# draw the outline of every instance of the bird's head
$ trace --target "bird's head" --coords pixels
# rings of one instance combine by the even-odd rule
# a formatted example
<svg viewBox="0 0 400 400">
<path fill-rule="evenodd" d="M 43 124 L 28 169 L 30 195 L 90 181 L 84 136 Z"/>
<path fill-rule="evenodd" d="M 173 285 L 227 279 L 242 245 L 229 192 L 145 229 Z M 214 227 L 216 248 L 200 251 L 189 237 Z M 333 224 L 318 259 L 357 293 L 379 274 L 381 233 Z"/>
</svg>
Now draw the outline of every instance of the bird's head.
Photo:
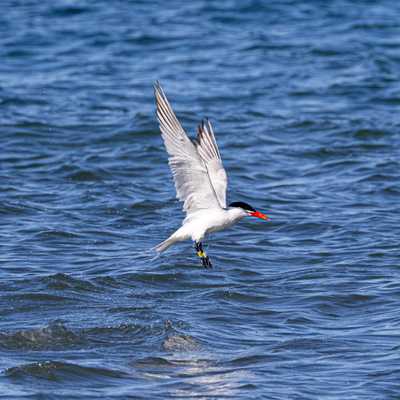
<svg viewBox="0 0 400 400">
<path fill-rule="evenodd" d="M 246 215 L 256 217 L 264 220 L 268 220 L 269 218 L 268 216 L 260 212 L 255 210 L 253 207 L 248 204 L 244 202 L 234 202 L 229 204 L 229 207 L 233 207 L 241 209 L 245 214 Z"/>
</svg>

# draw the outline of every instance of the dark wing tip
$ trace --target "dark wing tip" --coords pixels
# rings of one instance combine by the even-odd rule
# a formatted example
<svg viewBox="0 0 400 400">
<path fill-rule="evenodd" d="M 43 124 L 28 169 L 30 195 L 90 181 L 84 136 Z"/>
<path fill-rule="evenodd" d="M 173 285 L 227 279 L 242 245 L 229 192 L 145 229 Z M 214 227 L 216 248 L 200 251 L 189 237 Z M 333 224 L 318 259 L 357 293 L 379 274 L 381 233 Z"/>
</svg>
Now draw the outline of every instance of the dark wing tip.
<svg viewBox="0 0 400 400">
<path fill-rule="evenodd" d="M 162 95 L 164 94 L 162 87 L 159 80 L 156 80 L 153 85 L 154 91 L 156 93 L 158 93 Z"/>
<path fill-rule="evenodd" d="M 197 141 L 202 150 L 203 156 L 210 158 L 216 158 L 221 160 L 221 158 L 211 123 L 208 117 L 202 119 L 200 124 L 198 125 L 197 134 Z"/>
</svg>

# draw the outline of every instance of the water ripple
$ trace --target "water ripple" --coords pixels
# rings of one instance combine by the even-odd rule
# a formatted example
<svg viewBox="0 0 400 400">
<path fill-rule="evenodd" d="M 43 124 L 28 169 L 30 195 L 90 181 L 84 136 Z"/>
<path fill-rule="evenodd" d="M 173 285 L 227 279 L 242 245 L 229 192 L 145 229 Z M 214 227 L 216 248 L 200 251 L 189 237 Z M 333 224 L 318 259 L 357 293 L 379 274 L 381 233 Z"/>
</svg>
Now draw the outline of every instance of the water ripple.
<svg viewBox="0 0 400 400">
<path fill-rule="evenodd" d="M 398 395 L 399 265 L 399 78 L 398 3 L 387 0 L 374 4 L 337 0 L 330 2 L 271 1 L 173 2 L 166 7 L 159 2 L 19 2 L 3 0 L 0 18 L 0 149 L 0 371 L 0 392 L 4 398 L 125 398 L 162 399 L 191 398 L 295 398 L 319 399 L 323 397 L 361 399 L 394 398 Z M 191 243 L 180 243 L 158 258 L 150 250 L 178 227 L 182 219 L 154 112 L 153 81 L 160 79 L 186 131 L 194 136 L 199 120 L 206 116 L 212 121 L 229 178 L 228 201 L 246 201 L 272 217 L 267 225 L 249 219 L 227 231 L 212 235 L 206 248 L 213 260 L 214 270 L 202 270 Z"/>
</svg>

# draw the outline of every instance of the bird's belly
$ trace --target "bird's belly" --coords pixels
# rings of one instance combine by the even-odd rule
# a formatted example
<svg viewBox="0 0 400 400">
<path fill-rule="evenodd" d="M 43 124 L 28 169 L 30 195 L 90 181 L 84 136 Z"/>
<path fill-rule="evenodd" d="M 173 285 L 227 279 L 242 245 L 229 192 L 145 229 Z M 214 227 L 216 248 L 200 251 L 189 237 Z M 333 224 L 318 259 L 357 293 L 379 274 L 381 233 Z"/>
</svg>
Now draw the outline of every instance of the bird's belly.
<svg viewBox="0 0 400 400">
<path fill-rule="evenodd" d="M 226 220 L 226 218 L 221 218 L 214 220 L 208 227 L 207 226 L 206 233 L 210 233 L 222 230 L 228 228 L 233 225 L 235 221 L 230 220 Z"/>
<path fill-rule="evenodd" d="M 230 215 L 224 210 L 216 209 L 218 210 L 209 210 L 200 212 L 190 218 L 186 219 L 185 227 L 190 234 L 193 240 L 198 241 L 202 239 L 206 234 L 222 230 L 227 228 L 234 224 L 237 220 L 237 218 L 234 218 Z"/>
</svg>

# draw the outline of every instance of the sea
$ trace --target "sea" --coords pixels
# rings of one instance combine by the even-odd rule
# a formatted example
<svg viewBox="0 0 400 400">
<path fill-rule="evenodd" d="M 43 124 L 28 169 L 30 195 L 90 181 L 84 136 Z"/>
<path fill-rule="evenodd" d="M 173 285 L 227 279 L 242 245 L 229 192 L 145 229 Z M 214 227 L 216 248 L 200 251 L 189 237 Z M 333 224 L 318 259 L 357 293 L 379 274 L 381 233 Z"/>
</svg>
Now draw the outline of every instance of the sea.
<svg viewBox="0 0 400 400">
<path fill-rule="evenodd" d="M 391 0 L 269 0 L 115 1 L 95 0 L 2 0 L 0 4 L 0 400 L 119 399 L 214 399 L 373 400 L 400 399 L 400 2 Z M 229 181 L 228 202 L 243 201 L 271 217 L 269 222 L 247 217 L 231 229 L 208 236 L 204 243 L 214 268 L 204 270 L 190 241 L 177 244 L 158 257 L 152 249 L 179 227 L 185 215 L 176 195 L 155 113 L 153 83 L 159 80 L 187 134 L 193 138 L 203 117 L 211 120 Z"/>
</svg>

